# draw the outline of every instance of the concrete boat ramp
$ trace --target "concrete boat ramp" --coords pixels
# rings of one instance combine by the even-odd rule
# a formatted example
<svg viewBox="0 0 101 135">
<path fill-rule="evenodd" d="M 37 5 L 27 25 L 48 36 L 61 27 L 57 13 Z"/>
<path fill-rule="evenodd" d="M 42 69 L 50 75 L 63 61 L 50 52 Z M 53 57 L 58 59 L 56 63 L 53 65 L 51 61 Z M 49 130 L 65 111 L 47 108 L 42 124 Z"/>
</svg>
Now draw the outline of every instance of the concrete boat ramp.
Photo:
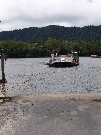
<svg viewBox="0 0 101 135">
<path fill-rule="evenodd" d="M 2 103 L 0 103 L 0 135 L 101 135 L 101 94 L 53 94 L 55 95 L 49 94 L 45 94 L 41 95 L 21 95 L 14 97 L 9 101 Z"/>
</svg>

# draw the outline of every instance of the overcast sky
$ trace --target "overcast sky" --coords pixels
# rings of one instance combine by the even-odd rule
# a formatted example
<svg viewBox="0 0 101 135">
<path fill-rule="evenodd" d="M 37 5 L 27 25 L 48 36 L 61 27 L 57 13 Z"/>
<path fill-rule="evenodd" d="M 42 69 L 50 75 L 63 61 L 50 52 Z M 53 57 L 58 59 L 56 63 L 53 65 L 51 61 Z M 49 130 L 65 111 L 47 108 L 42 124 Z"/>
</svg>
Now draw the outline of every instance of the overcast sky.
<svg viewBox="0 0 101 135">
<path fill-rule="evenodd" d="M 96 25 L 94 26 L 101 25 L 101 0 L 0 0 L 0 31 L 7 31 L 11 30 L 20 29 L 31 27 L 41 27 L 51 25 L 58 25 L 68 27 L 74 26 L 81 27 L 91 25 Z"/>
</svg>

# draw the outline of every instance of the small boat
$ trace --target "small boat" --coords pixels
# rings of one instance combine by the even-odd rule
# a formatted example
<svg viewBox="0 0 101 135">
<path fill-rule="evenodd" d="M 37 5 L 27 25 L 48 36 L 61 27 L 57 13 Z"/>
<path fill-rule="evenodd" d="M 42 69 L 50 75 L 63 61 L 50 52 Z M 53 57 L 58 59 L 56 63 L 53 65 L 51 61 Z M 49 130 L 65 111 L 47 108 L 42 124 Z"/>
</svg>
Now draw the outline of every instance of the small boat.
<svg viewBox="0 0 101 135">
<path fill-rule="evenodd" d="M 78 52 L 72 53 L 77 55 L 73 55 L 70 57 L 70 58 L 65 55 L 60 55 L 62 56 L 55 58 L 53 53 L 52 55 L 51 53 L 51 58 L 49 62 L 50 63 L 46 63 L 50 66 L 48 67 L 71 67 L 79 65 L 79 56 L 78 58 L 77 53 Z"/>
<path fill-rule="evenodd" d="M 101 58 L 101 56 L 97 55 L 91 55 L 91 58 Z"/>
</svg>

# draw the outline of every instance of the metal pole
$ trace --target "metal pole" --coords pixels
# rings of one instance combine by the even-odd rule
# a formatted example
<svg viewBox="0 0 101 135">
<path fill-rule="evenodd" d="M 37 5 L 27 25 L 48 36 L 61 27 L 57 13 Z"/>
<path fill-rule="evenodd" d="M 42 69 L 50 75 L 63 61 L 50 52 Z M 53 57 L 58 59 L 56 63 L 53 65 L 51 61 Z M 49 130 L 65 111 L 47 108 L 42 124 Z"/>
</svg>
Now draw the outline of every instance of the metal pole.
<svg viewBox="0 0 101 135">
<path fill-rule="evenodd" d="M 5 83 L 5 79 L 4 66 L 4 56 L 3 49 L 1 49 L 1 65 L 2 77 L 2 83 Z"/>
</svg>

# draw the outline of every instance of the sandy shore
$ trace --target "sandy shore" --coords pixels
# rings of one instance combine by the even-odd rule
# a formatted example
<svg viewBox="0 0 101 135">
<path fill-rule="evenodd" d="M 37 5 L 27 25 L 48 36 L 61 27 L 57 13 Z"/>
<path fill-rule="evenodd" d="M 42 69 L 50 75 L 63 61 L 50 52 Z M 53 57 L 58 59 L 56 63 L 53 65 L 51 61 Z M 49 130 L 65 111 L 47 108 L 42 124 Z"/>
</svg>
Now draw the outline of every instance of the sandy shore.
<svg viewBox="0 0 101 135">
<path fill-rule="evenodd" d="M 78 100 L 83 100 L 81 99 L 86 100 L 96 100 L 100 101 L 101 99 L 101 93 L 97 93 L 99 94 L 43 94 L 29 95 L 19 95 L 14 97 L 14 99 L 25 99 L 38 101 L 39 100 L 64 100 L 69 99 L 67 100 L 71 99 Z"/>
</svg>

